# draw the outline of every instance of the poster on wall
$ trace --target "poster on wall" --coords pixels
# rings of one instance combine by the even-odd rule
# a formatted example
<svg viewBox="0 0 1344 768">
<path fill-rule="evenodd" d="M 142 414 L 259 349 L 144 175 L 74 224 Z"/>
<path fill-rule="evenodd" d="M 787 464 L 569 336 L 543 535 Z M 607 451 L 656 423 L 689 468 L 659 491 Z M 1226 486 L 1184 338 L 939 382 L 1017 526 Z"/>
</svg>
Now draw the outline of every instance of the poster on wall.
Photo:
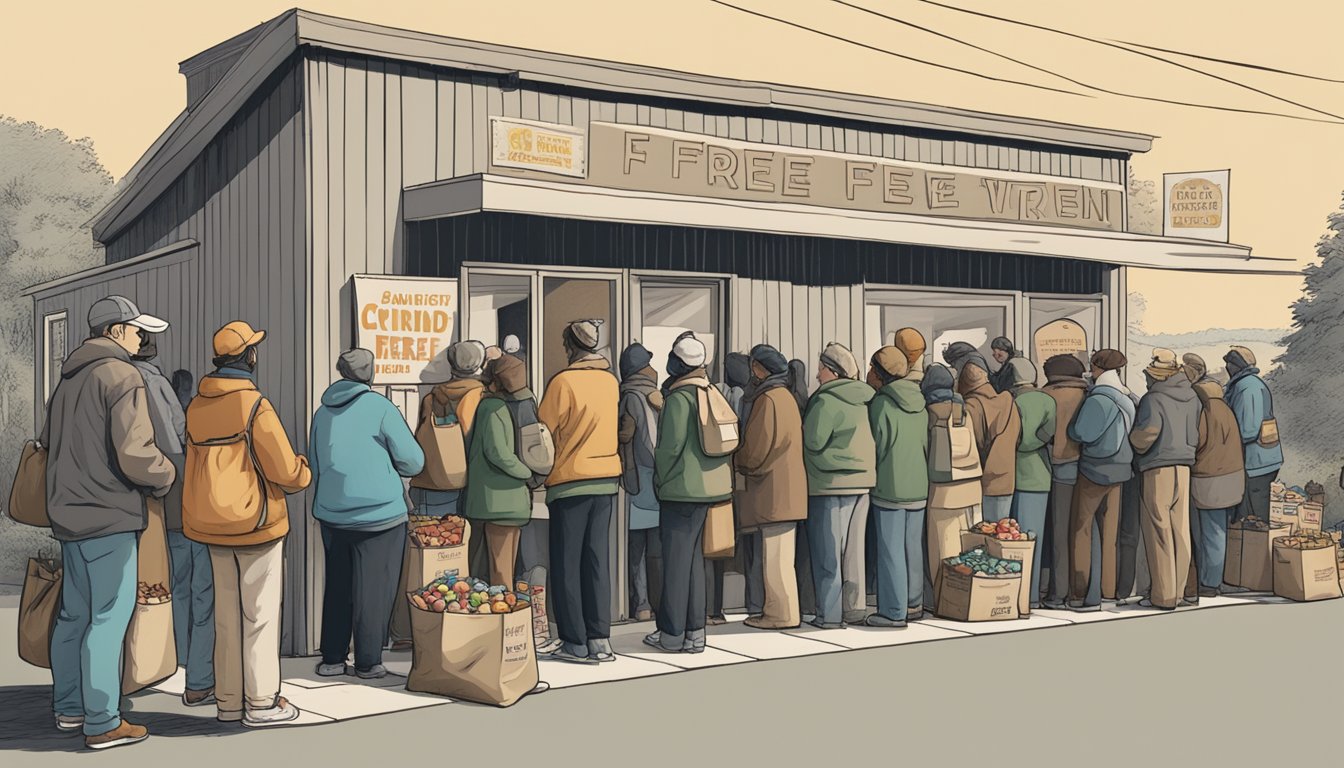
<svg viewBox="0 0 1344 768">
<path fill-rule="evenodd" d="M 1059 355 L 1075 355 L 1087 363 L 1088 342 L 1085 330 L 1072 320 L 1060 319 L 1049 323 L 1039 328 L 1034 335 L 1035 359 L 1040 366 L 1052 357 Z"/>
<path fill-rule="evenodd" d="M 1229 204 L 1230 170 L 1164 174 L 1164 235 L 1228 243 L 1229 237 L 1228 218 Z"/>
<path fill-rule="evenodd" d="M 450 376 L 445 354 L 456 333 L 457 319 L 458 280 L 450 279 L 377 275 L 354 275 L 352 281 L 357 345 L 371 351 L 375 358 L 374 385 L 412 385 L 446 380 Z"/>
</svg>

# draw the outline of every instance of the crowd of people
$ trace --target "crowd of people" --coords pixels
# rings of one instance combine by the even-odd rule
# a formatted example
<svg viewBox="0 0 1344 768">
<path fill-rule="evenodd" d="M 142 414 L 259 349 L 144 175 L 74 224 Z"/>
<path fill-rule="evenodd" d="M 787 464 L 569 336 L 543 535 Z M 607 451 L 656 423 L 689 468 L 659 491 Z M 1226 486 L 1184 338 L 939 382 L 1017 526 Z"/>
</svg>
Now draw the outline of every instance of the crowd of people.
<svg viewBox="0 0 1344 768">
<path fill-rule="evenodd" d="M 88 316 L 90 337 L 64 362 L 41 441 L 49 450 L 48 511 L 67 569 L 51 653 L 57 725 L 97 748 L 140 742 L 148 731 L 121 718 L 120 653 L 136 595 L 137 536 L 145 527 L 147 498 L 161 500 L 167 521 L 177 651 L 188 672 L 184 704 L 216 707 L 218 720 L 258 727 L 294 721 L 300 712 L 280 694 L 279 658 L 287 495 L 314 485 L 313 511 L 326 553 L 319 675 L 386 676 L 382 658 L 408 539 L 408 512 L 435 517 L 462 515 L 484 546 L 471 575 L 507 586 L 517 575 L 520 531 L 532 519 L 533 493 L 542 490 L 549 513 L 549 595 L 558 637 L 537 652 L 576 665 L 612 662 L 609 539 L 619 490 L 627 494 L 630 616 L 656 625 L 643 642 L 665 652 L 699 653 L 706 648 L 706 625 L 723 622 L 723 576 L 730 566 L 745 574 L 746 626 L 768 631 L 811 625 L 834 630 L 855 623 L 896 630 L 937 610 L 941 560 L 961 553 L 960 533 L 979 522 L 1013 518 L 1035 541 L 1031 605 L 1086 611 L 1134 597 L 1136 550 L 1141 533 L 1152 583 L 1143 603 L 1167 610 L 1233 588 L 1221 583 L 1228 525 L 1250 514 L 1268 520 L 1269 491 L 1283 459 L 1270 395 L 1249 349 L 1233 346 L 1223 358 L 1231 381 L 1220 386 L 1198 356 L 1153 349 L 1142 399 L 1121 383 L 1126 357 L 1115 349 L 1050 357 L 1039 371 L 1007 338 L 993 340 L 990 362 L 970 343 L 951 343 L 933 364 L 921 332 L 902 328 L 864 363 L 844 344 L 828 343 L 815 362 L 815 390 L 807 382 L 807 365 L 766 344 L 725 355 L 723 381 L 711 381 L 709 351 L 693 333 L 683 333 L 666 352 L 663 382 L 653 367 L 654 353 L 637 342 L 622 351 L 613 372 L 600 320 L 575 320 L 562 330 L 567 366 L 549 380 L 538 404 L 517 338 L 495 348 L 467 339 L 446 350 L 453 377 L 433 387 L 421 407 L 420 424 L 455 426 L 462 436 L 460 468 L 373 389 L 374 355 L 358 347 L 345 352 L 312 420 L 306 455 L 298 453 L 255 381 L 264 332 L 236 320 L 213 335 L 214 369 L 195 389 L 185 370 L 166 378 L 152 362 L 166 324 L 116 295 L 95 303 Z M 733 560 L 705 560 L 706 519 L 731 503 L 737 543 Z M 529 452 L 548 431 L 544 472 Z"/>
</svg>

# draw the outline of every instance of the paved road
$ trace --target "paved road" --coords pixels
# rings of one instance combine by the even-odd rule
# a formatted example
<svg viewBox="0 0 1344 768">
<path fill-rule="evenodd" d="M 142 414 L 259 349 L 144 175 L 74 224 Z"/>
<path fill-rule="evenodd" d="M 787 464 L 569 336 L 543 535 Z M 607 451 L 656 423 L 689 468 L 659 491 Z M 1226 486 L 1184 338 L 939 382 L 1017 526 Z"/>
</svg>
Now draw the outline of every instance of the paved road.
<svg viewBox="0 0 1344 768">
<path fill-rule="evenodd" d="M 406 712 L 323 726 L 258 732 L 219 725 L 160 696 L 167 708 L 149 709 L 146 700 L 135 700 L 133 718 L 150 726 L 153 736 L 144 744 L 93 755 L 80 753 L 78 739 L 53 733 L 47 673 L 19 662 L 14 651 L 16 596 L 0 596 L 0 763 L 6 766 L 105 765 L 313 765 L 352 766 L 470 762 L 474 765 L 741 765 L 769 761 L 777 765 L 865 760 L 966 765 L 1290 765 L 1335 758 L 1340 715 L 1334 648 L 1344 629 L 1344 601 L 1198 611 L 1138 621 L 1120 621 L 731 666 L 645 679 L 550 691 L 507 710 L 461 705 Z"/>
</svg>

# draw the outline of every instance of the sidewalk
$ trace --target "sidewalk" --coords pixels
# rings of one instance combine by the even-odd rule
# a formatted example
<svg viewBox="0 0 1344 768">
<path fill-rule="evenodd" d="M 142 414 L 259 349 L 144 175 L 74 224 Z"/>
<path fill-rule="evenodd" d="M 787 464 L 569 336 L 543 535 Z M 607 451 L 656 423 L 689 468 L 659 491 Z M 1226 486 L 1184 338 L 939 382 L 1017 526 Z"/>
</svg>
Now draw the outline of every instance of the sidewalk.
<svg viewBox="0 0 1344 768">
<path fill-rule="evenodd" d="M 1169 612 L 1124 605 L 1090 613 L 1044 610 L 1035 611 L 1029 618 L 1005 622 L 965 623 L 933 618 L 915 622 L 902 630 L 849 627 L 839 630 L 821 630 L 807 626 L 787 631 L 759 631 L 743 625 L 744 615 L 733 615 L 726 625 L 708 628 L 708 649 L 702 654 L 667 654 L 642 645 L 642 637 L 654 629 L 652 622 L 614 626 L 612 644 L 619 660 L 594 666 L 540 660 L 540 679 L 555 689 L 674 674 L 690 670 L 892 646 L 970 638 L 980 635 L 1061 629 L 1076 624 L 1156 618 Z M 282 694 L 304 712 L 295 725 L 316 725 L 427 707 L 463 704 L 442 697 L 410 692 L 404 689 L 411 662 L 409 652 L 385 653 L 385 664 L 392 673 L 382 680 L 366 681 L 352 677 L 324 678 L 315 675 L 316 658 L 284 659 Z M 1234 596 L 1202 599 L 1199 606 L 1178 609 L 1179 613 L 1234 607 L 1244 609 L 1290 602 L 1272 595 L 1247 593 Z M 154 688 L 146 697 L 181 697 L 185 674 L 181 669 L 176 676 Z"/>
</svg>

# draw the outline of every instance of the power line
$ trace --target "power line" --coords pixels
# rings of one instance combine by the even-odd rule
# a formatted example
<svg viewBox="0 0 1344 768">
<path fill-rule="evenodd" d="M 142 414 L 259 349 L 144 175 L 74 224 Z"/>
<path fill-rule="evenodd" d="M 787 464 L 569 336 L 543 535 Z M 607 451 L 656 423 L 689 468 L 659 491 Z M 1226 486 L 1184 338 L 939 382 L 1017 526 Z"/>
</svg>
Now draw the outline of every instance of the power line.
<svg viewBox="0 0 1344 768">
<path fill-rule="evenodd" d="M 1329 121 L 1298 117 L 1285 114 L 1228 108 L 1217 108 L 1238 112 L 1245 112 L 1321 122 L 1334 123 L 1344 119 L 1343 117 L 1282 97 L 1261 89 L 1235 81 L 1155 54 L 1129 48 L 1119 44 L 1053 28 L 963 8 L 932 0 L 914 0 L 914 1 L 956 12 L 1047 32 L 1123 51 L 1131 54 L 1148 58 L 1253 92 L 1284 103 L 1336 119 Z"/>
<path fill-rule="evenodd" d="M 1338 79 L 1292 71 L 1268 66 L 1202 55 L 1126 41 L 1112 40 L 1112 42 L 1130 47 L 1177 55 L 1195 59 L 1276 74 L 1336 84 L 1344 84 L 1344 79 Z"/>
<path fill-rule="evenodd" d="M 807 26 L 749 9 L 734 5 L 723 0 L 711 0 L 709 1 L 746 14 L 769 20 L 872 51 L 913 62 L 951 71 L 994 82 L 1017 85 L 1040 90 L 1088 98 L 1094 98 L 1087 94 L 1004 78 L 997 77 L 913 57 L 812 28 Z"/>
</svg>

